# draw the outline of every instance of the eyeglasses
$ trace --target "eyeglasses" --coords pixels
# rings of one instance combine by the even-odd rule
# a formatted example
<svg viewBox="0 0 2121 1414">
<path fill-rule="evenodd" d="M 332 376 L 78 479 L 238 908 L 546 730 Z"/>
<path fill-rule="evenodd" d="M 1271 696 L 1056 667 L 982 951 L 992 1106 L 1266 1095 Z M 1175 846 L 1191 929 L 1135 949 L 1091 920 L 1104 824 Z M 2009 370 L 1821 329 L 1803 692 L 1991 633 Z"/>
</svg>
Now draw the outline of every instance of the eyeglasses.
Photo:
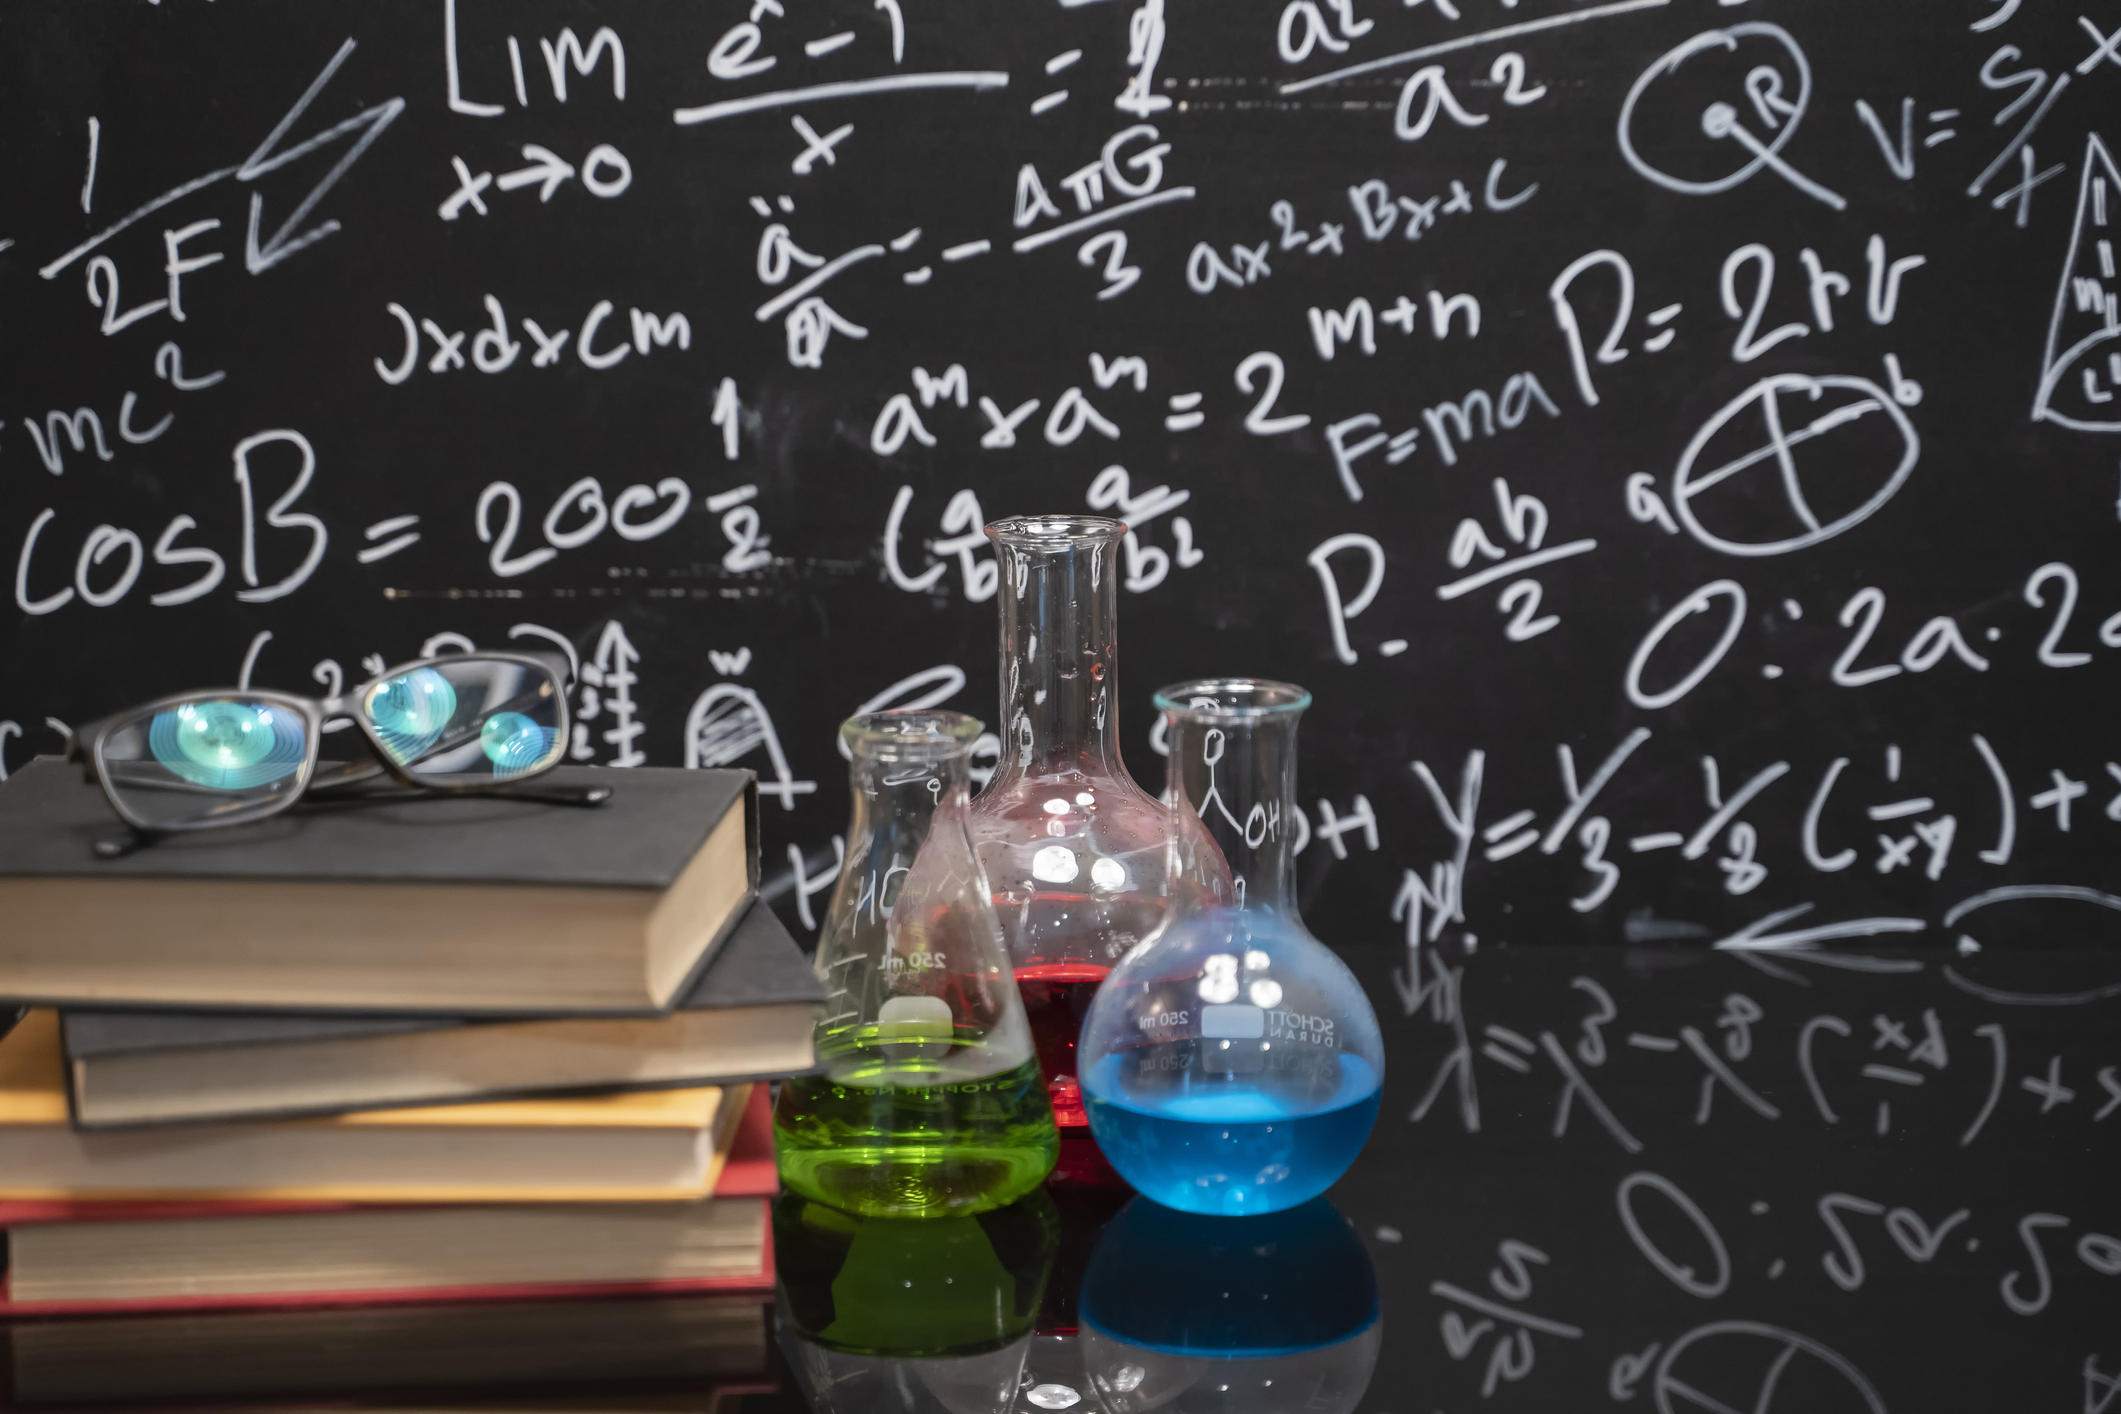
<svg viewBox="0 0 2121 1414">
<path fill-rule="evenodd" d="M 564 655 L 538 652 L 475 652 L 423 659 L 390 669 L 350 691 L 324 700 L 255 689 L 210 689 L 163 697 L 82 727 L 73 734 L 66 759 L 80 763 L 133 833 L 98 841 L 97 854 L 118 857 L 165 834 L 249 823 L 283 812 L 307 795 L 501 794 L 571 804 L 599 804 L 610 789 L 538 785 L 532 780 L 560 762 L 571 737 L 566 692 L 570 664 Z M 360 730 L 373 759 L 319 764 L 322 737 L 348 723 Z"/>
</svg>

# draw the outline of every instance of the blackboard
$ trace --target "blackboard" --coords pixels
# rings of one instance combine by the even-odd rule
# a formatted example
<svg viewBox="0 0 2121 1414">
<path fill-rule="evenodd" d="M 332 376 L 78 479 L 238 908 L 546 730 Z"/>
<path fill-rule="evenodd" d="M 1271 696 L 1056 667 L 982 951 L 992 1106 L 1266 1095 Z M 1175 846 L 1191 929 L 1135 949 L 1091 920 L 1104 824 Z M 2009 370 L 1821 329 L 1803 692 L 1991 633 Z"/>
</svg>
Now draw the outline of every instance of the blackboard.
<svg viewBox="0 0 2121 1414">
<path fill-rule="evenodd" d="M 1296 0 L 1283 4 L 446 0 L 276 7 L 234 0 L 12 5 L 0 20 L 0 173 L 0 534 L 15 593 L 0 645 L 0 762 L 60 747 L 59 725 L 174 689 L 236 680 L 316 692 L 426 651 L 564 640 L 584 666 L 576 760 L 755 766 L 765 779 L 769 894 L 807 934 L 846 813 L 833 725 L 864 705 L 945 703 L 993 718 L 993 572 L 979 524 L 1004 513 L 1101 510 L 1128 519 L 1121 730 L 1136 773 L 1159 782 L 1149 692 L 1207 672 L 1287 677 L 1315 690 L 1303 753 L 1305 907 L 1317 933 L 1347 948 L 1685 941 L 1787 949 L 1865 937 L 1962 951 L 2117 937 L 2121 747 L 2110 719 L 2121 658 L 2114 163 L 2107 141 L 2121 70 L 2104 18 L 2036 0 L 1852 6 L 1819 0 Z"/>
</svg>

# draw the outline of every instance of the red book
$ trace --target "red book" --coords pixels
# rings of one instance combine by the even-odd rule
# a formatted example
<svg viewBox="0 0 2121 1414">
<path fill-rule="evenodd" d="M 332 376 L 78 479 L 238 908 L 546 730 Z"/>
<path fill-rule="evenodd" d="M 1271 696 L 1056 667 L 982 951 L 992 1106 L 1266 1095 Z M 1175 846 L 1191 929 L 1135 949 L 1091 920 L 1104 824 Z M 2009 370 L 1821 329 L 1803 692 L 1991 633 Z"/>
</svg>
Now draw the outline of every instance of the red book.
<svg viewBox="0 0 2121 1414">
<path fill-rule="evenodd" d="M 771 1239 L 765 1201 L 778 1187 L 767 1088 L 754 1085 L 709 1199 L 699 1201 L 541 1204 L 387 1205 L 293 1201 L 0 1201 L 0 1226 L 10 1233 L 10 1264 L 0 1287 L 0 1317 L 717 1292 L 768 1293 L 774 1284 Z"/>
<path fill-rule="evenodd" d="M 715 1197 L 772 1196 L 779 1192 L 771 1102 L 767 1085 L 757 1084 L 751 1087 L 751 1093 L 713 1190 Z"/>
</svg>

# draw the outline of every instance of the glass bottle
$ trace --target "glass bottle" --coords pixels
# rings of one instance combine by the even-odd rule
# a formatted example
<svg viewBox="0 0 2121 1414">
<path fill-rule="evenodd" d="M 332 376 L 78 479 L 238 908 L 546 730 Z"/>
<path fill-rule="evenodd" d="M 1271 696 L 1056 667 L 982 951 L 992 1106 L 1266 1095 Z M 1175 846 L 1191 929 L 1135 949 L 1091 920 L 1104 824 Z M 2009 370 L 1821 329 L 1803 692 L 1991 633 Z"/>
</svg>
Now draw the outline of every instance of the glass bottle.
<svg viewBox="0 0 2121 1414">
<path fill-rule="evenodd" d="M 966 831 L 970 751 L 982 728 L 977 720 L 954 712 L 909 710 L 867 714 L 843 723 L 854 805 L 845 858 L 813 964 L 829 991 L 814 1037 L 822 1073 L 784 1082 L 774 1117 L 782 1182 L 799 1194 L 866 1216 L 955 1217 L 1005 1205 L 1036 1187 L 1055 1163 L 1057 1136 L 1021 1001 L 1011 982 L 988 887 Z"/>
<path fill-rule="evenodd" d="M 1229 874 L 1204 830 L 1171 831 L 1166 809 L 1132 780 L 1121 761 L 1116 708 L 1116 620 L 1123 523 L 1096 517 L 1042 516 L 1000 520 L 985 527 L 997 550 L 1002 761 L 973 806 L 972 830 L 1046 1077 L 1057 1124 L 1080 1135 L 1086 1122 L 1077 1079 L 1076 1042 L 1093 992 L 1118 960 L 1159 926 L 1172 902 L 1227 899 Z"/>
<path fill-rule="evenodd" d="M 1082 1341 L 1089 1382 L 1107 1414 L 1287 1414 L 1345 1414 L 1363 1399 L 1381 1349 L 1382 1321 L 1376 1274 L 1360 1236 L 1323 1197 L 1261 1218 L 1212 1217 L 1180 1212 L 1137 1198 L 1104 1230 L 1081 1289 Z M 1144 1273 L 1184 1273 L 1184 1280 L 1144 1280 Z"/>
<path fill-rule="evenodd" d="M 1316 1197 L 1342 1175 L 1363 1146 L 1378 1112 L 1384 1061 L 1376 1014 L 1349 968 L 1304 928 L 1293 891 L 1297 724 L 1311 694 L 1294 685 L 1247 679 L 1189 681 L 1163 689 L 1154 699 L 1167 718 L 1170 799 L 1176 822 L 1204 822 L 1231 864 L 1237 902 L 1177 910 L 1164 929 L 1131 952 L 1106 980 L 1083 1027 L 1081 1073 L 1091 1126 L 1106 1159 L 1142 1193 L 1183 1211 L 1234 1216 L 1279 1211 Z"/>
</svg>

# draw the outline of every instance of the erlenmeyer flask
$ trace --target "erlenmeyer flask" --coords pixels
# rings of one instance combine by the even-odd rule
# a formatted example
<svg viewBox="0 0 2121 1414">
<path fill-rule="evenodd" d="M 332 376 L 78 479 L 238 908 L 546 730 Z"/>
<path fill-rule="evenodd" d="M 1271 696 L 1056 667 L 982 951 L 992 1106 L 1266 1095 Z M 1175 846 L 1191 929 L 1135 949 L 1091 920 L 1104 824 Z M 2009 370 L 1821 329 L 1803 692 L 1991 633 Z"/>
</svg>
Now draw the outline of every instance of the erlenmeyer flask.
<svg viewBox="0 0 2121 1414">
<path fill-rule="evenodd" d="M 1383 1334 L 1376 1275 L 1361 1238 L 1323 1197 L 1267 1217 L 1221 1218 L 1183 1213 L 1137 1198 L 1106 1229 L 1082 1285 L 1083 1354 L 1091 1385 L 1109 1414 L 1286 1414 L 1345 1414 L 1361 1400 L 1374 1370 Z M 1144 1272 L 1170 1273 L 1174 1279 L 1143 1281 Z"/>
<path fill-rule="evenodd" d="M 1123 523 L 1094 517 L 1046 516 L 1001 520 L 985 528 L 997 551 L 1003 755 L 994 776 L 973 804 L 971 825 L 1047 1080 L 1057 1122 L 1065 1129 L 1086 1125 L 1077 1078 L 1076 1049 L 1080 1027 L 1094 990 L 1120 958 L 1158 927 L 1174 901 L 1212 902 L 1229 898 L 1229 873 L 1204 830 L 1172 832 L 1167 810 L 1129 777 L 1121 760 L 1116 711 L 1116 624 Z"/>
<path fill-rule="evenodd" d="M 958 1216 L 1004 1205 L 1036 1187 L 1054 1164 L 1058 1140 L 1021 1002 L 1011 981 L 987 884 L 966 832 L 969 754 L 981 724 L 959 713 L 897 710 L 851 718 L 840 731 L 850 751 L 853 806 L 845 860 L 813 963 L 829 992 L 814 1039 L 823 1074 L 785 1081 L 774 1116 L 781 1178 L 793 1191 L 860 1214 L 899 1217 Z"/>
<path fill-rule="evenodd" d="M 1105 981 L 1082 1031 L 1082 1076 L 1092 1129 L 1108 1161 L 1141 1192 L 1169 1206 L 1199 1213 L 1239 1215 L 1278 1211 L 1317 1196 L 1342 1175 L 1362 1148 L 1378 1112 L 1383 1071 L 1381 1035 L 1373 1010 L 1350 969 L 1303 926 L 1293 893 L 1297 723 L 1311 696 L 1294 685 L 1246 679 L 1191 681 L 1162 689 L 1154 699 L 1168 720 L 1169 798 L 1176 824 L 1205 822 L 1233 869 L 1237 904 L 1177 909 L 1164 929 L 1130 954 Z"/>
</svg>

